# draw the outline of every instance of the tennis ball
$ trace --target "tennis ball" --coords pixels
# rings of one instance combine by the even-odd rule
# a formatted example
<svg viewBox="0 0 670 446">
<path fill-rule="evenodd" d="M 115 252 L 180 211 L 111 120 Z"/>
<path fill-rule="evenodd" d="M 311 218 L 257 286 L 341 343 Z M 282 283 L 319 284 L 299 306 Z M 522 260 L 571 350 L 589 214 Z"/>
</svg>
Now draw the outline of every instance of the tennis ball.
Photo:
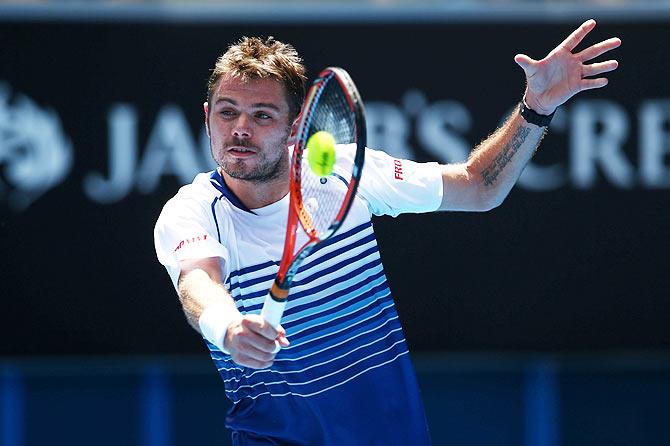
<svg viewBox="0 0 670 446">
<path fill-rule="evenodd" d="M 308 162 L 310 167 L 315 174 L 321 177 L 329 176 L 332 171 L 335 163 L 335 140 L 332 134 L 326 131 L 320 131 L 313 134 L 307 141 L 308 157 Z"/>
</svg>

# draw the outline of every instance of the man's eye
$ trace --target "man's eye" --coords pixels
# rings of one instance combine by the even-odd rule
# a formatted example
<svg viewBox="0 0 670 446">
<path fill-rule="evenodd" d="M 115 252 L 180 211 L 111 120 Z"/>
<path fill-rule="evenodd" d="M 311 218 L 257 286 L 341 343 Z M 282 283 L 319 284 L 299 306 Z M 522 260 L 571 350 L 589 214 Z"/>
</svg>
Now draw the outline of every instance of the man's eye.
<svg viewBox="0 0 670 446">
<path fill-rule="evenodd" d="M 233 110 L 229 110 L 225 109 L 225 110 L 220 111 L 220 114 L 224 116 L 225 117 L 231 117 L 235 115 L 235 113 Z"/>
<path fill-rule="evenodd" d="M 264 120 L 269 119 L 271 119 L 271 116 L 266 113 L 260 112 L 256 114 L 257 118 Z"/>
</svg>

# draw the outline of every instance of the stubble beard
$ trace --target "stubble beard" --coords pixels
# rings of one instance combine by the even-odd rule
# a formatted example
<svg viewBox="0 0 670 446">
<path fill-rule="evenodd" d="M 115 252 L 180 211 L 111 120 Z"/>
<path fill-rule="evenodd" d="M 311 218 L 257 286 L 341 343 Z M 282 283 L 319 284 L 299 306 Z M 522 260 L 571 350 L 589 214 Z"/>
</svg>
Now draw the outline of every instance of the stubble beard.
<svg viewBox="0 0 670 446">
<path fill-rule="evenodd" d="M 268 161 L 264 153 L 258 154 L 260 158 L 254 167 L 248 167 L 244 159 L 227 159 L 223 156 L 219 157 L 214 156 L 216 162 L 227 175 L 235 179 L 256 183 L 265 183 L 279 178 L 288 171 L 288 150 L 281 148 L 281 156 L 275 161 Z M 215 155 L 213 149 L 211 154 Z M 212 144 L 210 140 L 210 150 Z M 237 145 L 243 146 L 242 143 Z"/>
</svg>

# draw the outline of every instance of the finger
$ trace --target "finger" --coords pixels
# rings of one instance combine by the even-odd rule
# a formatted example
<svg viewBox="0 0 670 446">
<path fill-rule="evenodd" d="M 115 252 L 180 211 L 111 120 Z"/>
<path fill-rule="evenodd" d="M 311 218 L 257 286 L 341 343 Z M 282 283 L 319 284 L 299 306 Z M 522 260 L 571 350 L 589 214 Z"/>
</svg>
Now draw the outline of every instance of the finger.
<svg viewBox="0 0 670 446">
<path fill-rule="evenodd" d="M 227 337 L 230 336 L 229 347 L 230 350 L 245 351 L 252 347 L 255 349 L 267 352 L 272 352 L 274 345 L 274 339 L 268 339 L 262 335 L 256 332 L 253 328 L 257 323 L 257 321 L 249 320 L 245 315 L 245 318 L 239 321 L 237 326 L 228 330 Z"/>
<path fill-rule="evenodd" d="M 266 338 L 255 333 L 248 333 L 250 334 L 244 338 L 244 343 L 253 349 L 267 353 L 273 352 L 275 345 L 275 340 L 269 340 Z"/>
<path fill-rule="evenodd" d="M 513 60 L 523 69 L 526 74 L 530 76 L 535 73 L 535 69 L 534 65 L 536 62 L 535 60 L 524 54 L 517 54 Z"/>
<path fill-rule="evenodd" d="M 596 25 L 596 20 L 590 19 L 586 21 L 563 41 L 559 46 L 563 47 L 569 51 L 572 51 L 583 39 Z"/>
<path fill-rule="evenodd" d="M 614 60 L 609 60 L 609 61 L 587 65 L 583 65 L 582 73 L 583 77 L 588 77 L 597 75 L 615 70 L 618 66 L 618 61 Z"/>
<path fill-rule="evenodd" d="M 233 361 L 238 364 L 245 367 L 249 367 L 255 369 L 262 369 L 270 367 L 274 361 L 261 361 L 244 354 L 240 354 L 233 357 Z"/>
<path fill-rule="evenodd" d="M 290 344 L 286 336 L 286 332 L 284 328 L 280 325 L 276 327 L 277 332 L 277 336 L 276 340 L 278 344 L 282 347 L 286 347 Z"/>
<path fill-rule="evenodd" d="M 275 355 L 273 349 L 274 351 L 274 342 L 269 345 L 271 346 L 264 346 L 263 348 L 259 348 L 252 344 L 248 342 L 240 342 L 237 347 L 236 352 L 259 361 L 272 361 Z"/>
<path fill-rule="evenodd" d="M 580 84 L 581 90 L 587 90 L 601 88 L 608 84 L 608 80 L 605 78 L 598 78 L 596 79 L 583 79 Z"/>
<path fill-rule="evenodd" d="M 278 334 L 277 330 L 269 323 L 263 318 L 259 315 L 247 315 L 242 322 L 244 327 L 256 333 L 270 341 L 274 341 Z"/>
<path fill-rule="evenodd" d="M 580 52 L 576 54 L 576 55 L 580 61 L 585 62 L 593 59 L 605 53 L 606 52 L 616 48 L 621 45 L 621 40 L 615 37 L 604 41 L 587 48 Z"/>
<path fill-rule="evenodd" d="M 280 325 L 279 325 L 276 327 L 277 337 L 284 337 L 286 336 L 286 332 L 284 328 Z"/>
<path fill-rule="evenodd" d="M 240 322 L 240 326 L 234 331 L 235 339 L 235 348 L 239 350 L 244 350 L 250 347 L 267 352 L 271 352 L 274 347 L 274 338 L 269 339 L 257 332 L 254 328 L 256 328 L 256 322 L 247 320 L 245 319 Z"/>
<path fill-rule="evenodd" d="M 277 339 L 277 341 L 281 347 L 287 347 L 291 344 L 290 343 L 286 336 L 279 336 Z"/>
</svg>

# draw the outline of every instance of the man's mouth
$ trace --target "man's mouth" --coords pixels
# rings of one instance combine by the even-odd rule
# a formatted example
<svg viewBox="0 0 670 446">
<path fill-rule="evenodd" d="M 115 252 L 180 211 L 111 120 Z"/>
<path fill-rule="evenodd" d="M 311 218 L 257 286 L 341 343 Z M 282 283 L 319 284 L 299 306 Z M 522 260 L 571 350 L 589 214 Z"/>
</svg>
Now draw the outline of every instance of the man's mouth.
<svg viewBox="0 0 670 446">
<path fill-rule="evenodd" d="M 228 149 L 228 152 L 236 156 L 249 156 L 256 153 L 255 149 L 244 147 L 235 146 L 237 147 L 232 147 Z"/>
</svg>

